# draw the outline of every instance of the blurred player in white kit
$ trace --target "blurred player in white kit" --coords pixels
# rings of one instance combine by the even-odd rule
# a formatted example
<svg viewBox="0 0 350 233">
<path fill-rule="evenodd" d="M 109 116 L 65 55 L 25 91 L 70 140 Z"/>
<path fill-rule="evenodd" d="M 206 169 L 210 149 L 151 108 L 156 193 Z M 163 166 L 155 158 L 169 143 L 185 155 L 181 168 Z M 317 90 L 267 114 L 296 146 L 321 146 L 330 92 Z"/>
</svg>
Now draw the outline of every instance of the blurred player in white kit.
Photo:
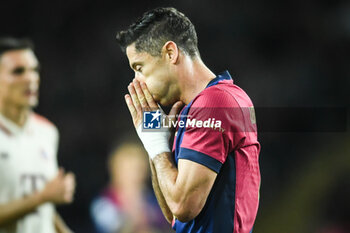
<svg viewBox="0 0 350 233">
<path fill-rule="evenodd" d="M 12 38 L 0 38 L 0 233 L 64 233 L 71 232 L 57 213 L 54 204 L 72 203 L 75 187 L 75 179 L 73 173 L 65 173 L 63 169 L 58 169 L 56 156 L 58 143 L 58 132 L 56 127 L 46 119 L 33 112 L 33 108 L 38 104 L 39 76 L 39 63 L 33 51 L 33 47 L 30 41 Z"/>
</svg>

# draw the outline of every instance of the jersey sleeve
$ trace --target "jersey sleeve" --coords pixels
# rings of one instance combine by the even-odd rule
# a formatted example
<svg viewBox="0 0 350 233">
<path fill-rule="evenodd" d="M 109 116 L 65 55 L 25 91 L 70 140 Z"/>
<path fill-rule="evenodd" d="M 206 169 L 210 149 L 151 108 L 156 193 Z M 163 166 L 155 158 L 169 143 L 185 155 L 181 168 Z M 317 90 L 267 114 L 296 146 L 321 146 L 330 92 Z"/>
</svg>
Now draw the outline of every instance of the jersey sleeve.
<svg viewBox="0 0 350 233">
<path fill-rule="evenodd" d="M 193 102 L 187 117 L 186 128 L 179 151 L 178 159 L 186 159 L 201 164 L 218 173 L 219 172 L 229 153 L 237 146 L 240 141 L 244 140 L 244 130 L 241 130 L 242 120 L 243 118 L 241 109 L 233 97 L 228 93 L 218 88 L 211 88 L 213 89 L 204 92 L 196 98 Z"/>
<path fill-rule="evenodd" d="M 57 157 L 59 144 L 59 131 L 55 124 L 46 118 L 34 112 L 33 117 L 38 127 L 39 126 L 40 126 L 41 131 L 44 136 L 45 140 L 49 147 L 53 157 L 50 167 L 53 169 L 52 176 L 57 174 L 58 170 L 58 161 Z"/>
</svg>

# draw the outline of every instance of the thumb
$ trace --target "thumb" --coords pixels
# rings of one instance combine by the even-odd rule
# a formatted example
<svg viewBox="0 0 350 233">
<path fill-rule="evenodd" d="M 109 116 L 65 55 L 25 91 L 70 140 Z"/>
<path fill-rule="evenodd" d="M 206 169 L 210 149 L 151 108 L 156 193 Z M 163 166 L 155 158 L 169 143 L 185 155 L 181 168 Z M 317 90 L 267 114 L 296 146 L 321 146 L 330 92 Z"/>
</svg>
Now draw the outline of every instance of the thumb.
<svg viewBox="0 0 350 233">
<path fill-rule="evenodd" d="M 172 107 L 169 113 L 170 118 L 174 118 L 176 114 L 178 114 L 183 106 L 184 105 L 182 101 L 177 101 Z"/>
<path fill-rule="evenodd" d="M 68 185 L 73 186 L 75 186 L 75 175 L 72 173 L 70 172 L 66 174 L 65 177 L 65 181 Z"/>
</svg>

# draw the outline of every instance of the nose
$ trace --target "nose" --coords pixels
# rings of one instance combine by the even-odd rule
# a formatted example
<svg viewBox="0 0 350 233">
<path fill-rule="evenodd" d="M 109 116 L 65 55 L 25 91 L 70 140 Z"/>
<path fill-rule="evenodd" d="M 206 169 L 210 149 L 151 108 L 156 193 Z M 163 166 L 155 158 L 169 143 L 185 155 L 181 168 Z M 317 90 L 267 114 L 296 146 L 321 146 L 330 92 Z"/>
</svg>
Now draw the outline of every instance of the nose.
<svg viewBox="0 0 350 233">
<path fill-rule="evenodd" d="M 39 80 L 39 74 L 35 71 L 28 70 L 25 74 L 25 78 L 28 82 L 33 83 L 38 82 Z"/>
<path fill-rule="evenodd" d="M 135 72 L 134 80 L 135 78 L 137 81 L 141 81 L 140 75 L 141 76 L 139 72 Z"/>
<path fill-rule="evenodd" d="M 40 82 L 39 74 L 37 72 L 33 71 L 26 71 L 24 75 L 24 81 L 29 88 L 33 91 L 37 91 L 39 87 L 39 80 Z"/>
</svg>

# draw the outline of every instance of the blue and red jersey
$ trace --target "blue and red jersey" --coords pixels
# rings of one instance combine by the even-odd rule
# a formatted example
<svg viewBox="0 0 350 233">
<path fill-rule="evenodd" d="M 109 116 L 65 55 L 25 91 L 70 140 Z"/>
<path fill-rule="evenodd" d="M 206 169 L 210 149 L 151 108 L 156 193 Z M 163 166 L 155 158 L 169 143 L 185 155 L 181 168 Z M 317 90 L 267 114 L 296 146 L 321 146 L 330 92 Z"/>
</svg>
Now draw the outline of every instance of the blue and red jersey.
<svg viewBox="0 0 350 233">
<path fill-rule="evenodd" d="M 196 96 L 189 104 L 185 106 L 180 114 L 178 122 L 183 121 L 185 127 L 178 127 L 174 140 L 173 150 L 177 166 L 179 159 L 187 159 L 205 166 L 217 173 L 217 177 L 204 206 L 199 215 L 189 222 L 181 222 L 176 219 L 173 223 L 173 228 L 178 233 L 248 233 L 252 231 L 258 208 L 259 200 L 260 177 L 259 160 L 260 145 L 257 139 L 257 130 L 253 105 L 247 94 L 234 83 L 229 73 L 225 71 L 210 82 L 205 89 Z"/>
</svg>

